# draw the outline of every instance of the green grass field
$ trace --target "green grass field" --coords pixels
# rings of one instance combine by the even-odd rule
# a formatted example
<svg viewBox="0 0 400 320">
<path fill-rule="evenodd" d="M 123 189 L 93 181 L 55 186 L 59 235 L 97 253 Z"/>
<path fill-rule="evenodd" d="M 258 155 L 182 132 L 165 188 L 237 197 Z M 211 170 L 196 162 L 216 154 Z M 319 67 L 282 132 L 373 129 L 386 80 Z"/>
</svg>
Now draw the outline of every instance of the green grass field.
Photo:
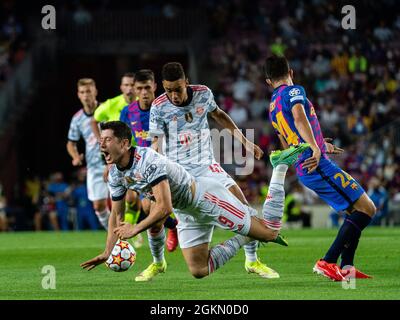
<svg viewBox="0 0 400 320">
<path fill-rule="evenodd" d="M 32 233 L 0 233 L 0 299 L 98 299 L 171 300 L 217 300 L 221 299 L 238 300 L 312 299 L 400 299 L 400 228 L 391 228 L 383 229 L 370 227 L 364 233 L 360 243 L 356 262 L 361 270 L 374 276 L 373 280 L 357 280 L 355 289 L 344 289 L 341 284 L 313 274 L 311 270 L 316 260 L 322 257 L 336 234 L 336 230 L 285 230 L 284 233 L 290 242 L 289 248 L 270 243 L 259 248 L 259 254 L 261 259 L 280 273 L 281 279 L 263 279 L 253 274 L 247 274 L 244 268 L 244 255 L 243 250 L 233 259 L 215 273 L 204 279 L 194 279 L 188 271 L 180 250 L 166 254 L 168 265 L 168 271 L 147 283 L 136 283 L 133 278 L 152 261 L 147 245 L 137 250 L 137 262 L 129 271 L 122 273 L 113 272 L 102 265 L 89 272 L 81 269 L 79 264 L 101 252 L 104 248 L 105 232 L 78 232 L 56 233 L 52 232 Z M 45 275 L 41 272 L 44 265 L 53 265 L 56 270 L 56 290 L 42 289 L 42 280 Z M 219 242 L 231 235 L 218 230 L 214 236 L 214 241 Z"/>
</svg>

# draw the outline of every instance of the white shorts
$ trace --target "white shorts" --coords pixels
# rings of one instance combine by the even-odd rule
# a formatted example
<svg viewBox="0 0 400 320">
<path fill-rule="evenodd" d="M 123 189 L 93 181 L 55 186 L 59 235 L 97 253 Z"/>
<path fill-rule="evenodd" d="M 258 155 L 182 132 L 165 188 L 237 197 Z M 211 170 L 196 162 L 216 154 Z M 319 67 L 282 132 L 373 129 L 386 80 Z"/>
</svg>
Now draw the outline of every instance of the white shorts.
<svg viewBox="0 0 400 320">
<path fill-rule="evenodd" d="M 214 161 L 211 165 L 204 167 L 200 167 L 196 169 L 194 169 L 188 170 L 189 173 L 196 178 L 199 177 L 207 177 L 212 178 L 221 183 L 225 188 L 229 189 L 231 186 L 236 185 L 236 183 L 228 173 L 223 169 L 219 163 L 215 162 Z"/>
<path fill-rule="evenodd" d="M 109 198 L 108 197 L 108 189 L 107 184 L 108 183 L 104 182 L 103 176 L 104 168 L 106 167 L 94 167 L 92 168 L 88 168 L 87 171 L 87 185 L 88 197 L 90 201 L 95 201 L 105 199 Z"/>
<path fill-rule="evenodd" d="M 220 183 L 214 179 L 206 177 L 200 177 L 196 179 L 196 193 L 193 202 L 193 207 L 186 210 L 176 210 L 175 213 L 179 222 L 177 226 L 179 243 L 181 248 L 190 248 L 202 244 L 211 242 L 213 231 L 215 226 L 238 233 L 243 235 L 247 235 L 250 229 L 251 221 L 251 216 L 256 216 L 258 211 L 244 204 L 239 200 L 226 188 Z"/>
</svg>

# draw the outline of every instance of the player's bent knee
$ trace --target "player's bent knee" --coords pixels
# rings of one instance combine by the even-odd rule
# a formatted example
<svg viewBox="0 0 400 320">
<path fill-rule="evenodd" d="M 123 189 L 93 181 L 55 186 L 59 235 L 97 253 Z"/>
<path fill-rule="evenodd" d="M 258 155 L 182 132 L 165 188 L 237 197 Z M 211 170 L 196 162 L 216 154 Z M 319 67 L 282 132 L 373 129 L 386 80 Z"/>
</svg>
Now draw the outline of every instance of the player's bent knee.
<svg viewBox="0 0 400 320">
<path fill-rule="evenodd" d="M 104 201 L 94 201 L 93 204 L 93 209 L 98 212 L 103 212 L 106 208 L 106 202 Z"/>
<path fill-rule="evenodd" d="M 208 273 L 208 268 L 190 268 L 190 271 L 193 277 L 197 279 L 200 279 L 205 277 L 208 276 L 209 272 Z"/>
<path fill-rule="evenodd" d="M 372 200 L 369 199 L 368 207 L 366 211 L 367 211 L 366 213 L 371 217 L 373 217 L 376 213 L 377 210 L 375 205 L 372 201 Z"/>
<path fill-rule="evenodd" d="M 267 231 L 266 237 L 266 241 L 270 241 L 276 239 L 279 233 L 279 231 L 270 229 L 267 229 L 268 233 Z"/>
</svg>

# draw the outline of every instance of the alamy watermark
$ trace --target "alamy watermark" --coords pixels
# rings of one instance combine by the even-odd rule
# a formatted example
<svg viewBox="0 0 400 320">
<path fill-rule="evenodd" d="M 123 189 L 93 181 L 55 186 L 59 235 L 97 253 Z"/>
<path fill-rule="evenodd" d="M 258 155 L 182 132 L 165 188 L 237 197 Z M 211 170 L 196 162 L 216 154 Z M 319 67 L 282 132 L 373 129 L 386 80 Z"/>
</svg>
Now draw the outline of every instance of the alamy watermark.
<svg viewBox="0 0 400 320">
<path fill-rule="evenodd" d="M 253 173 L 255 163 L 254 158 L 254 129 L 246 129 L 245 134 L 247 145 L 245 150 L 238 140 L 234 138 L 230 130 L 226 129 L 221 130 L 215 129 L 201 129 L 198 131 L 178 131 L 177 126 L 171 124 L 166 135 L 159 135 L 158 148 L 172 161 L 192 167 L 208 165 L 215 159 L 215 161 L 224 165 L 236 165 L 235 170 L 235 175 L 248 175 Z M 241 130 L 237 130 L 236 136 L 241 135 Z M 210 170 L 221 170 L 215 167 Z"/>
<path fill-rule="evenodd" d="M 48 29 L 55 30 L 56 28 L 56 10 L 54 6 L 50 5 L 46 5 L 42 7 L 41 12 L 41 13 L 45 15 L 42 18 L 41 25 L 43 29 L 48 30 Z"/>
<path fill-rule="evenodd" d="M 352 266 L 347 265 L 342 268 L 346 273 L 345 277 L 347 281 L 343 281 L 341 282 L 342 288 L 346 290 L 351 289 L 356 289 L 356 269 Z"/>
<path fill-rule="evenodd" d="M 353 30 L 356 29 L 356 10 L 354 6 L 350 5 L 346 5 L 342 7 L 341 13 L 346 15 L 342 18 L 341 24 L 342 28 L 346 30 L 353 29 Z"/>
<path fill-rule="evenodd" d="M 44 290 L 48 290 L 50 289 L 55 290 L 56 288 L 56 270 L 54 266 L 50 265 L 46 265 L 42 267 L 41 272 L 44 275 L 41 282 L 42 287 Z"/>
</svg>

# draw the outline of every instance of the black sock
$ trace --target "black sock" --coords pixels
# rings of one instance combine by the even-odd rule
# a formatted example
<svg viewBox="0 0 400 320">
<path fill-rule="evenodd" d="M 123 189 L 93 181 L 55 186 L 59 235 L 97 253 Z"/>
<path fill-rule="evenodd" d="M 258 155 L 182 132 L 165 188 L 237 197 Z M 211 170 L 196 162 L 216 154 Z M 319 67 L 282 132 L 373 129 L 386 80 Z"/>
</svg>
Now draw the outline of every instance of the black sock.
<svg viewBox="0 0 400 320">
<path fill-rule="evenodd" d="M 144 212 L 142 208 L 140 211 L 140 212 L 137 222 L 138 223 L 145 219 L 147 216 Z"/>
<path fill-rule="evenodd" d="M 345 248 L 349 250 L 345 254 L 345 263 L 349 262 L 354 258 L 355 250 L 357 247 L 356 243 L 360 237 L 362 231 L 369 223 L 371 219 L 367 214 L 358 211 L 354 211 L 350 216 L 351 217 L 346 218 L 341 227 L 335 240 L 331 246 L 323 259 L 324 260 L 329 263 L 336 263 L 339 257 L 342 253 Z"/>
<path fill-rule="evenodd" d="M 164 223 L 164 226 L 169 229 L 173 229 L 175 228 L 177 224 L 177 220 L 172 218 L 173 217 L 169 216 L 168 217 Z"/>
<path fill-rule="evenodd" d="M 354 258 L 356 250 L 358 245 L 362 230 L 367 226 L 368 226 L 371 221 L 371 217 L 364 213 L 358 211 L 354 211 L 347 219 L 350 220 L 358 229 L 358 238 L 354 237 L 352 241 L 347 245 L 345 245 L 341 255 L 341 268 L 347 265 L 354 266 Z"/>
</svg>

